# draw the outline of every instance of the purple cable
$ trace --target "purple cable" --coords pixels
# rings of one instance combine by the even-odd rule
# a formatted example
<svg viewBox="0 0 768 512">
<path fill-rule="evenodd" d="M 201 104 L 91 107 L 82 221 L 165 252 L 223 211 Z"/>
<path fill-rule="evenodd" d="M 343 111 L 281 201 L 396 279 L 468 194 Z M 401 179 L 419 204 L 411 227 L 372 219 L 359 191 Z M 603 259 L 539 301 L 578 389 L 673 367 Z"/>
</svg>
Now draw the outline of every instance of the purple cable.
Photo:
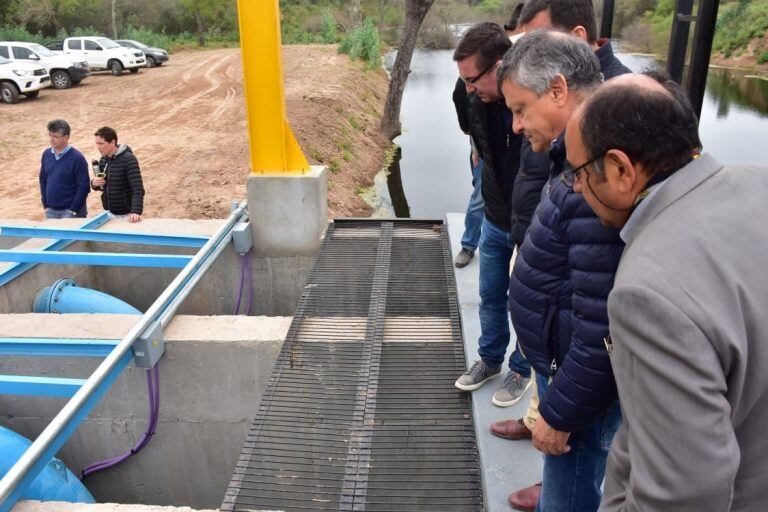
<svg viewBox="0 0 768 512">
<path fill-rule="evenodd" d="M 159 370 L 157 366 L 146 371 L 150 409 L 150 417 L 147 429 L 138 443 L 131 450 L 120 455 L 107 460 L 96 463 L 84 469 L 81 477 L 85 477 L 96 472 L 112 467 L 121 463 L 145 447 L 154 434 L 159 418 L 159 408 L 160 404 L 159 389 Z"/>
<path fill-rule="evenodd" d="M 245 279 L 246 267 L 247 253 L 240 256 L 240 275 L 238 296 L 235 308 L 234 309 L 234 315 L 237 315 L 240 307 Z"/>
</svg>

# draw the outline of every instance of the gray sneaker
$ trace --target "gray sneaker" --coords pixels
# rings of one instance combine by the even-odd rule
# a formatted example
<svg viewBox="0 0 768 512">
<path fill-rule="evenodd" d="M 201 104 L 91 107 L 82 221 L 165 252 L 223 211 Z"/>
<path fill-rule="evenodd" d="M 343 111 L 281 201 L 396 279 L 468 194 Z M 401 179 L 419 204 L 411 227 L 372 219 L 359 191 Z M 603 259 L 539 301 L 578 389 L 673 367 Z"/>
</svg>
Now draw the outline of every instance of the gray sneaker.
<svg viewBox="0 0 768 512">
<path fill-rule="evenodd" d="M 519 402 L 525 392 L 531 385 L 531 379 L 523 377 L 515 372 L 510 371 L 505 378 L 503 386 L 496 391 L 492 398 L 492 403 L 497 406 L 502 407 L 508 407 L 514 405 Z"/>
<path fill-rule="evenodd" d="M 457 268 L 462 268 L 469 264 L 474 255 L 474 251 L 464 248 L 463 247 L 456 257 L 454 263 Z"/>
<path fill-rule="evenodd" d="M 467 372 L 460 376 L 455 383 L 455 386 L 462 391 L 472 391 L 481 387 L 487 380 L 500 374 L 501 370 L 501 367 L 489 367 L 482 359 L 475 362 Z"/>
</svg>

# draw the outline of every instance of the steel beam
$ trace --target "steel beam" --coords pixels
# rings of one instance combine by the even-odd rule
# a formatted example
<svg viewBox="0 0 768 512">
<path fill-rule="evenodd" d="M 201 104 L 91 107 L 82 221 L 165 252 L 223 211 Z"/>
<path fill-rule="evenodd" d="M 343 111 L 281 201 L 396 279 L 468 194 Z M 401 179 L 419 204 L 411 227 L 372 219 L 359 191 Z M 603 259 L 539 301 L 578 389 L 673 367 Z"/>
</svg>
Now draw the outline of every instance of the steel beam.
<svg viewBox="0 0 768 512">
<path fill-rule="evenodd" d="M 52 238 L 64 240 L 73 240 L 135 244 L 198 248 L 203 246 L 209 237 L 195 236 L 189 236 L 103 231 L 84 229 L 58 229 L 42 227 L 0 226 L 0 236 L 39 238 Z"/>
<path fill-rule="evenodd" d="M 35 266 L 35 263 L 17 263 L 0 271 L 0 286 L 4 285 Z M 97 228 L 110 220 L 108 212 L 104 212 L 99 215 L 89 220 L 80 226 L 81 229 L 93 229 Z M 41 250 L 46 251 L 59 251 L 67 247 L 74 242 L 71 240 L 56 240 L 43 247 Z"/>
<path fill-rule="evenodd" d="M 86 357 L 106 357 L 118 345 L 119 340 L 96 339 L 70 339 L 4 337 L 0 339 L 0 355 L 31 356 L 63 356 Z"/>
<path fill-rule="evenodd" d="M 667 72 L 673 80 L 679 84 L 682 84 L 683 73 L 687 51 L 689 31 L 690 31 L 691 16 L 694 0 L 676 0 L 675 11 L 673 15 L 673 21 L 667 57 Z"/>
<path fill-rule="evenodd" d="M 11 250 L 0 250 L 0 261 L 9 262 L 34 263 L 47 263 L 71 265 L 117 266 L 128 267 L 183 268 L 192 260 L 193 256 L 183 255 L 128 254 L 108 253 L 69 252 L 24 251 Z"/>
<path fill-rule="evenodd" d="M 77 392 L 86 381 L 82 379 L 58 378 L 30 376 L 0 375 L 0 394 L 23 395 L 61 397 L 71 397 Z"/>
<path fill-rule="evenodd" d="M 600 38 L 612 38 L 612 30 L 614 14 L 614 0 L 604 0 L 603 5 L 603 11 L 601 21 Z"/>
<path fill-rule="evenodd" d="M 287 121 L 285 103 L 280 35 L 280 13 L 278 0 L 238 0 L 238 15 L 243 74 L 243 83 L 251 160 L 251 173 L 280 173 L 303 174 L 310 171 L 310 167 Z"/>
<path fill-rule="evenodd" d="M 698 11 L 689 71 L 686 84 L 688 95 L 694 109 L 700 118 L 706 86 L 709 64 L 716 24 L 719 4 L 719 0 L 700 0 Z"/>
</svg>

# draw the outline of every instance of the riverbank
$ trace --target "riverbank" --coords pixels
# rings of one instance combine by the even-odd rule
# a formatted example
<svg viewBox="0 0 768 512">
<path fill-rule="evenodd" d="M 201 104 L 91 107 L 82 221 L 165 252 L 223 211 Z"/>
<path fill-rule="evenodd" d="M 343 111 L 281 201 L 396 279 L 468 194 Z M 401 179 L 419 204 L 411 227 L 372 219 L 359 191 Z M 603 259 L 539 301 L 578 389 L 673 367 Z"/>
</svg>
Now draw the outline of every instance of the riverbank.
<svg viewBox="0 0 768 512">
<path fill-rule="evenodd" d="M 222 218 L 228 215 L 232 199 L 244 200 L 250 164 L 242 78 L 242 62 L 239 48 L 178 52 L 167 65 L 116 78 L 107 73 L 94 73 L 80 85 L 66 90 L 45 89 L 36 100 L 23 100 L 15 105 L 0 105 L 0 198 L 0 218 L 43 219 L 38 180 L 41 153 L 48 144 L 44 126 L 54 117 L 65 118 L 72 127 L 71 143 L 89 159 L 98 157 L 91 134 L 105 124 L 117 130 L 120 142 L 128 143 L 139 160 L 146 190 L 144 213 L 146 217 L 185 218 Z M 378 131 L 388 84 L 384 70 L 364 70 L 364 65 L 337 54 L 336 45 L 283 46 L 287 117 L 309 162 L 328 166 L 329 190 L 329 217 L 370 215 L 372 209 L 358 194 L 359 190 L 372 185 L 375 176 L 381 169 L 389 143 Z M 91 216 L 102 210 L 99 193 L 90 193 L 87 204 Z"/>
</svg>

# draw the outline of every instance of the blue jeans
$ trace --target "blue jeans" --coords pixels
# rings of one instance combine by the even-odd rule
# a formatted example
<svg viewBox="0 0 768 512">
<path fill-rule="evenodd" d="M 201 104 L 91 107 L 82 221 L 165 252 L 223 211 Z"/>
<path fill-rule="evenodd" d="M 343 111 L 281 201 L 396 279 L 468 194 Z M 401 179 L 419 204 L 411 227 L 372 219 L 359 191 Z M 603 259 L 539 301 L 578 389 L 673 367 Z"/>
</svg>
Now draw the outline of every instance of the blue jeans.
<svg viewBox="0 0 768 512">
<path fill-rule="evenodd" d="M 502 365 L 510 339 L 508 307 L 508 294 L 510 270 L 510 263 L 515 243 L 510 232 L 503 230 L 484 218 L 479 243 L 480 252 L 479 291 L 481 300 L 479 310 L 481 333 L 479 340 L 479 355 L 490 366 L 497 367 Z M 509 369 L 529 379 L 531 372 L 530 364 L 521 353 L 518 345 L 510 356 Z"/>
<path fill-rule="evenodd" d="M 72 218 L 74 217 L 79 218 L 83 218 L 87 217 L 87 206 L 83 204 L 83 207 L 78 211 L 76 215 L 72 215 L 67 209 L 57 209 L 49 208 L 45 209 L 45 213 L 46 219 L 55 219 Z"/>
<path fill-rule="evenodd" d="M 484 217 L 484 202 L 481 191 L 482 187 L 482 174 L 483 160 L 479 159 L 477 166 L 472 167 L 470 154 L 470 164 L 472 171 L 472 179 L 473 191 L 470 197 L 465 216 L 465 230 L 461 242 L 463 248 L 473 251 L 477 249 L 481 232 L 481 227 Z"/>
<path fill-rule="evenodd" d="M 558 456 L 544 455 L 543 486 L 536 512 L 593 512 L 598 510 L 602 494 L 601 487 L 605 473 L 606 459 L 613 439 L 622 421 L 621 410 L 618 401 L 582 430 L 571 433 L 568 442 L 571 449 L 568 453 Z M 548 378 L 537 374 L 536 381 L 540 401 L 544 401 L 549 386 Z"/>
</svg>

